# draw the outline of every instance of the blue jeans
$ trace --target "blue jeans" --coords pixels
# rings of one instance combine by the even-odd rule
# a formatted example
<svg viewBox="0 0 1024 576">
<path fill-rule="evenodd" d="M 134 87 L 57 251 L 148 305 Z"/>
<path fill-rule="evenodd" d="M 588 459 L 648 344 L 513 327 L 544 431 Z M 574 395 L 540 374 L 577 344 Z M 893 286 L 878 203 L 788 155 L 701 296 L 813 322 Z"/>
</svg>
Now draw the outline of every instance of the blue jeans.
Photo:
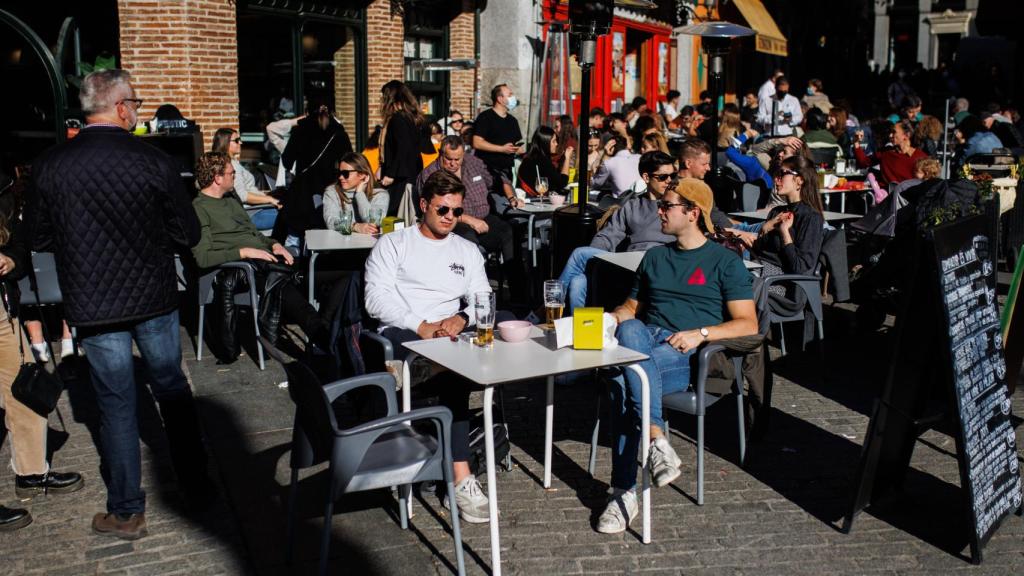
<svg viewBox="0 0 1024 576">
<path fill-rule="evenodd" d="M 132 343 L 134 338 L 150 377 L 150 386 L 154 397 L 161 405 L 161 413 L 165 404 L 191 404 L 191 390 L 181 367 L 181 349 L 178 313 L 175 311 L 133 324 L 122 324 L 88 330 L 83 328 L 81 343 L 87 355 L 100 414 L 100 448 L 106 475 L 108 512 L 126 515 L 145 512 L 145 494 L 141 487 L 141 455 L 137 416 L 137 400 Z M 170 422 L 166 422 L 169 442 L 173 443 Z"/>
<path fill-rule="evenodd" d="M 261 231 L 273 229 L 277 218 L 278 210 L 271 207 L 252 212 L 250 214 L 250 218 L 256 228 Z"/>
<path fill-rule="evenodd" d="M 633 319 L 620 324 L 615 334 L 621 346 L 649 355 L 649 359 L 638 364 L 648 376 L 650 395 L 650 422 L 652 426 L 664 427 L 661 399 L 663 395 L 687 390 L 690 386 L 690 362 L 693 352 L 682 353 L 664 341 L 674 333 L 663 328 L 644 324 L 641 320 Z M 631 490 L 636 484 L 638 447 L 641 437 L 642 409 L 642 391 L 640 377 L 631 370 L 625 370 L 625 376 L 616 377 L 617 386 L 612 385 L 612 431 L 613 445 L 611 485 L 616 488 Z"/>
<path fill-rule="evenodd" d="M 568 293 L 566 316 L 571 315 L 573 309 L 586 306 L 587 286 L 587 278 L 585 273 L 587 264 L 591 258 L 607 251 L 597 248 L 585 246 L 574 249 L 567 262 L 559 278 Z"/>
</svg>

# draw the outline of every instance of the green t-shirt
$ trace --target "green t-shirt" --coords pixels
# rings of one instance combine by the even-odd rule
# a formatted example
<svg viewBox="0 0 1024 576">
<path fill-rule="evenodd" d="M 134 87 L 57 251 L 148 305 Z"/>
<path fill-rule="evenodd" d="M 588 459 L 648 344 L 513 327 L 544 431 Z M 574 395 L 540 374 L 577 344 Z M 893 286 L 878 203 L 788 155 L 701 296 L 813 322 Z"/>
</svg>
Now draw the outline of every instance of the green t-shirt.
<svg viewBox="0 0 1024 576">
<path fill-rule="evenodd" d="M 683 251 L 675 242 L 648 250 L 637 270 L 630 297 L 643 303 L 644 322 L 675 332 L 722 324 L 727 316 L 726 302 L 753 299 L 752 278 L 737 255 L 712 241 L 708 241 L 698 248 Z"/>
</svg>

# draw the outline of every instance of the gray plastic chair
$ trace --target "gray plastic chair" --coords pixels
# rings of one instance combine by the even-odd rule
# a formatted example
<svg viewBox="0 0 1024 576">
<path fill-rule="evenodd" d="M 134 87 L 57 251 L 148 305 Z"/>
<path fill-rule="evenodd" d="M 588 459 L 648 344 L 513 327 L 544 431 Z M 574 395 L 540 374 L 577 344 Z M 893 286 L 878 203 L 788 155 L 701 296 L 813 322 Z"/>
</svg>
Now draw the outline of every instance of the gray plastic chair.
<svg viewBox="0 0 1024 576">
<path fill-rule="evenodd" d="M 21 294 L 19 302 L 22 307 L 43 307 L 63 304 L 63 299 L 58 278 L 54 254 L 50 252 L 33 252 L 31 256 L 32 272 L 18 281 L 19 290 Z M 72 326 L 72 341 L 76 356 L 78 352 L 77 330 Z"/>
<path fill-rule="evenodd" d="M 286 562 L 291 563 L 294 539 L 299 470 L 328 461 L 329 488 L 326 495 L 318 574 L 327 575 L 333 504 L 343 494 L 399 486 L 403 488 L 414 483 L 435 480 L 445 480 L 450 506 L 458 574 L 465 573 L 458 508 L 455 498 L 453 464 L 451 450 L 451 411 L 439 406 L 418 409 L 403 413 L 398 411 L 393 377 L 385 372 L 362 375 L 322 385 L 309 368 L 298 361 L 290 360 L 268 342 L 262 343 L 270 356 L 282 364 L 288 377 L 288 391 L 296 407 L 290 464 L 291 472 L 287 533 Z M 383 393 L 387 404 L 387 416 L 345 429 L 339 429 L 333 404 L 346 393 L 365 387 L 377 388 Z M 406 497 L 409 491 L 400 489 L 399 511 L 401 528 L 408 529 Z M 436 432 L 437 438 L 417 432 L 411 422 L 431 422 Z"/>
<path fill-rule="evenodd" d="M 697 352 L 698 371 L 695 384 L 685 391 L 671 393 L 662 396 L 662 408 L 685 413 L 697 417 L 697 504 L 704 505 L 704 420 L 707 407 L 730 395 L 736 394 L 739 439 L 740 465 L 744 464 L 746 443 L 743 391 L 742 361 L 748 353 L 728 351 L 725 346 L 713 342 L 705 345 Z M 727 353 L 731 355 L 735 376 L 732 393 L 722 396 L 706 393 L 706 385 L 710 358 L 717 353 Z M 596 463 L 596 455 L 601 413 L 601 399 L 598 401 L 598 417 L 593 428 L 588 471 L 593 476 Z M 670 433 L 666 419 L 666 436 Z"/>
<path fill-rule="evenodd" d="M 235 294 L 235 305 L 250 306 L 253 310 L 252 314 L 258 354 L 258 361 L 260 370 L 265 370 L 264 353 L 258 320 L 259 297 L 256 287 L 254 267 L 249 262 L 238 261 L 222 264 L 199 277 L 197 290 L 199 311 L 198 326 L 198 335 L 196 345 L 196 353 L 197 361 L 202 361 L 202 350 L 205 321 L 205 305 L 213 303 L 213 286 L 216 275 L 219 271 L 227 269 L 240 269 L 245 271 L 248 285 L 248 291 Z"/>
<path fill-rule="evenodd" d="M 822 281 L 819 262 L 814 275 L 784 274 L 764 277 L 763 298 L 767 301 L 758 306 L 768 311 L 770 324 L 779 324 L 780 347 L 783 357 L 787 353 L 784 334 L 783 323 L 795 321 L 801 321 L 808 322 L 813 320 L 816 324 L 819 342 L 824 340 L 823 318 Z M 776 285 L 789 285 L 794 287 L 798 295 L 805 299 L 805 304 L 798 311 L 788 314 L 780 313 L 772 309 L 767 300 L 770 288 Z M 809 329 L 805 328 L 803 336 L 801 349 L 805 349 Z M 811 316 L 805 314 L 809 309 Z"/>
</svg>

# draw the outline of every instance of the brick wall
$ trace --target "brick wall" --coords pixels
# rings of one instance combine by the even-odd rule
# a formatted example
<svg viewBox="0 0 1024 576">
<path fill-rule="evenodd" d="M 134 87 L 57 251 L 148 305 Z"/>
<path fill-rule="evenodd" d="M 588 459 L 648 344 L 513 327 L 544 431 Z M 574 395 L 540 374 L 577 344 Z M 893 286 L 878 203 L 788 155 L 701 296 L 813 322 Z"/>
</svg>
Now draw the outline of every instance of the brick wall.
<svg viewBox="0 0 1024 576">
<path fill-rule="evenodd" d="M 356 67 L 355 57 L 356 51 L 356 43 L 355 38 L 349 36 L 347 40 L 333 55 L 334 67 L 334 80 L 335 114 L 346 128 L 354 142 L 357 136 L 353 132 L 356 125 L 356 81 L 355 77 Z"/>
<path fill-rule="evenodd" d="M 133 74 L 137 96 L 146 100 L 139 116 L 144 119 L 151 118 L 156 107 L 166 103 L 175 104 L 185 117 L 195 120 L 203 129 L 204 149 L 208 149 L 213 132 L 220 127 L 238 127 L 238 86 L 235 1 L 227 0 L 118 0 L 120 35 L 121 66 Z"/>
<path fill-rule="evenodd" d="M 403 41 L 404 33 L 404 23 L 400 14 L 391 15 L 391 0 L 376 0 L 366 8 L 367 30 L 367 61 L 368 65 L 367 102 L 369 115 L 368 127 L 371 132 L 375 125 L 381 123 L 379 108 L 380 88 L 387 82 L 394 79 L 404 79 Z"/>
<path fill-rule="evenodd" d="M 449 58 L 467 58 L 471 59 L 475 57 L 474 44 L 474 15 L 472 11 L 462 13 L 449 24 Z M 450 108 L 458 110 L 468 117 L 476 117 L 476 111 L 472 110 L 475 70 L 451 71 L 450 84 Z"/>
</svg>

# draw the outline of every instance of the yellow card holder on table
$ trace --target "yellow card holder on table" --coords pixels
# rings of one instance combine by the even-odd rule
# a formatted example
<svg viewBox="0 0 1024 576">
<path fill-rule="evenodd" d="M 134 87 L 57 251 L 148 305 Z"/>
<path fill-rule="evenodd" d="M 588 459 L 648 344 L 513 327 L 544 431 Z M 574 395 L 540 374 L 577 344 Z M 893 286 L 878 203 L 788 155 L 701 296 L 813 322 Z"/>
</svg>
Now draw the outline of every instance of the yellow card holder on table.
<svg viewBox="0 0 1024 576">
<path fill-rule="evenodd" d="M 404 229 L 404 219 L 392 216 L 388 216 L 382 220 L 381 231 L 383 233 L 389 233 L 394 231 Z"/>
<path fill-rule="evenodd" d="M 573 349 L 599 350 L 603 348 L 603 318 L 604 310 L 599 307 L 576 308 L 573 313 Z"/>
</svg>

